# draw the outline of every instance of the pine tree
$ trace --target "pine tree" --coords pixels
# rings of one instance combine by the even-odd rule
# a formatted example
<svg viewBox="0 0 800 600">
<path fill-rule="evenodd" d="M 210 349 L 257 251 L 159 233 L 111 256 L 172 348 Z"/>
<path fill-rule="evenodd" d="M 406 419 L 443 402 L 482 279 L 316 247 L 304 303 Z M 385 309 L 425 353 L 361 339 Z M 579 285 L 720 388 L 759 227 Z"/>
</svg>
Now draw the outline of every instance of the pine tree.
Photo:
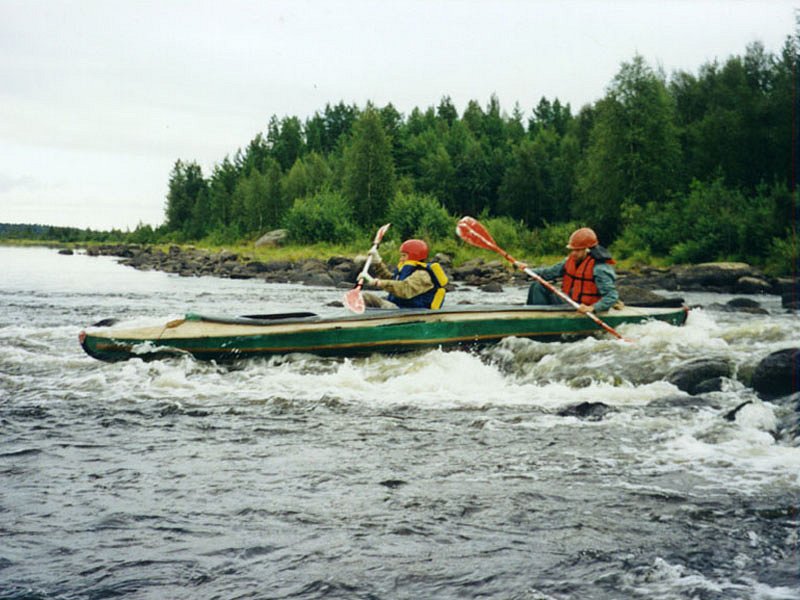
<svg viewBox="0 0 800 600">
<path fill-rule="evenodd" d="M 353 138 L 346 151 L 345 158 L 343 187 L 345 196 L 354 208 L 356 221 L 363 225 L 373 225 L 385 216 L 389 202 L 394 197 L 396 188 L 395 169 L 391 152 L 391 143 L 384 130 L 379 113 L 369 105 L 353 127 Z"/>
</svg>

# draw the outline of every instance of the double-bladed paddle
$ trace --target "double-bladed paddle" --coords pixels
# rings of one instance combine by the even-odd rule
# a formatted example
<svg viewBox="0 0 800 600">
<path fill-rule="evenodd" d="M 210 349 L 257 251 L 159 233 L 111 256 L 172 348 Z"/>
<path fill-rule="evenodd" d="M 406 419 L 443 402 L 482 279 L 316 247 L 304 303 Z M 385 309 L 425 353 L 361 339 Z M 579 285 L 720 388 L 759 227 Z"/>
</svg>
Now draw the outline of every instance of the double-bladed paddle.
<svg viewBox="0 0 800 600">
<path fill-rule="evenodd" d="M 460 238 L 471 245 L 498 253 L 516 266 L 517 262 L 514 258 L 499 246 L 481 223 L 472 217 L 466 216 L 457 223 L 456 232 Z M 577 309 L 580 305 L 561 290 L 554 286 L 528 267 L 521 269 L 528 275 L 573 307 Z M 618 338 L 627 341 L 632 341 L 625 338 L 614 329 L 604 322 L 591 312 L 583 313 L 606 331 Z"/>
<path fill-rule="evenodd" d="M 386 232 L 390 226 L 389 222 L 378 229 L 374 238 L 373 243 L 364 265 L 357 278 L 357 282 L 355 287 L 344 295 L 344 304 L 348 309 L 357 314 L 363 314 L 365 310 L 365 305 L 362 291 L 364 280 L 364 275 L 368 273 L 369 268 L 372 262 L 372 251 L 378 248 Z"/>
</svg>

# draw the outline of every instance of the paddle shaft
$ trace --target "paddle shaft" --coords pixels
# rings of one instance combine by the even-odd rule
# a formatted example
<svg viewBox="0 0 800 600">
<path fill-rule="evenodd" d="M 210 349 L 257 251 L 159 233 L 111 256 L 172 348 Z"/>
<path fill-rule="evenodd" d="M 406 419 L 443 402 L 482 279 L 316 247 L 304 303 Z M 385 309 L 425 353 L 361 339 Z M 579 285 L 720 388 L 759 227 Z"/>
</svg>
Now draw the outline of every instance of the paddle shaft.
<svg viewBox="0 0 800 600">
<path fill-rule="evenodd" d="M 369 269 L 372 263 L 373 256 L 372 252 L 377 249 L 380 243 L 380 239 L 376 238 L 369 252 L 362 269 L 357 277 L 357 283 L 355 289 L 361 290 L 363 287 L 364 279 L 364 275 L 368 274 Z"/>
<path fill-rule="evenodd" d="M 364 277 L 367 273 L 372 263 L 373 253 L 378 247 L 390 225 L 388 222 L 377 231 L 371 247 L 362 269 L 358 275 L 356 284 L 354 288 L 345 294 L 344 299 L 345 306 L 350 310 L 358 314 L 363 313 L 365 308 L 363 297 L 361 292 L 364 284 Z"/>
</svg>

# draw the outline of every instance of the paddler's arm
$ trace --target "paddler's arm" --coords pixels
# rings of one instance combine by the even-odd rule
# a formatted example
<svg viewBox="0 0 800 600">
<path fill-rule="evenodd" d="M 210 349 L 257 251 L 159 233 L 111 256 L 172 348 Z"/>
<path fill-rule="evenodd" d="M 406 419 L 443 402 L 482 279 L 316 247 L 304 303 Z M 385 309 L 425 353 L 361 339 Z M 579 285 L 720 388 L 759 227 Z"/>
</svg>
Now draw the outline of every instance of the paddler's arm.
<svg viewBox="0 0 800 600">
<path fill-rule="evenodd" d="M 547 281 L 552 281 L 563 276 L 566 262 L 566 259 L 565 259 L 556 264 L 548 267 L 539 267 L 531 270 Z"/>
<path fill-rule="evenodd" d="M 393 274 L 392 273 L 383 262 L 373 262 L 372 265 L 375 279 L 391 279 Z"/>
<path fill-rule="evenodd" d="M 384 279 L 376 279 L 374 283 L 376 286 L 402 299 L 410 299 L 431 290 L 434 286 L 430 276 L 426 270 L 422 269 L 418 269 L 404 280 Z"/>
<path fill-rule="evenodd" d="M 592 309 L 588 312 L 601 312 L 606 311 L 613 307 L 619 299 L 619 295 L 615 285 L 616 275 L 614 268 L 610 265 L 601 263 L 594 266 L 594 279 L 600 295 L 601 299 L 592 306 L 586 308 Z"/>
</svg>

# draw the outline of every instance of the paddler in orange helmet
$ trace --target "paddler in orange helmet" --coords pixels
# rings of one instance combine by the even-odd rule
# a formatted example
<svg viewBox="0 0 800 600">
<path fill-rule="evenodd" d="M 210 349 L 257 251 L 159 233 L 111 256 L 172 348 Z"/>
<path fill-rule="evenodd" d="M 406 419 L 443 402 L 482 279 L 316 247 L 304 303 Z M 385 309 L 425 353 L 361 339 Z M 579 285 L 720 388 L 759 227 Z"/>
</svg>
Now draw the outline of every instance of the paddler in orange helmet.
<svg viewBox="0 0 800 600">
<path fill-rule="evenodd" d="M 579 304 L 578 311 L 582 313 L 607 311 L 619 302 L 619 295 L 616 286 L 616 274 L 613 266 L 615 262 L 608 251 L 600 245 L 594 230 L 584 227 L 572 232 L 566 247 L 570 253 L 565 259 L 553 266 L 532 269 L 547 282 L 562 278 L 562 291 Z M 528 290 L 527 305 L 557 305 L 566 303 L 538 282 L 533 282 Z M 524 268 L 524 263 L 516 263 Z"/>
</svg>

